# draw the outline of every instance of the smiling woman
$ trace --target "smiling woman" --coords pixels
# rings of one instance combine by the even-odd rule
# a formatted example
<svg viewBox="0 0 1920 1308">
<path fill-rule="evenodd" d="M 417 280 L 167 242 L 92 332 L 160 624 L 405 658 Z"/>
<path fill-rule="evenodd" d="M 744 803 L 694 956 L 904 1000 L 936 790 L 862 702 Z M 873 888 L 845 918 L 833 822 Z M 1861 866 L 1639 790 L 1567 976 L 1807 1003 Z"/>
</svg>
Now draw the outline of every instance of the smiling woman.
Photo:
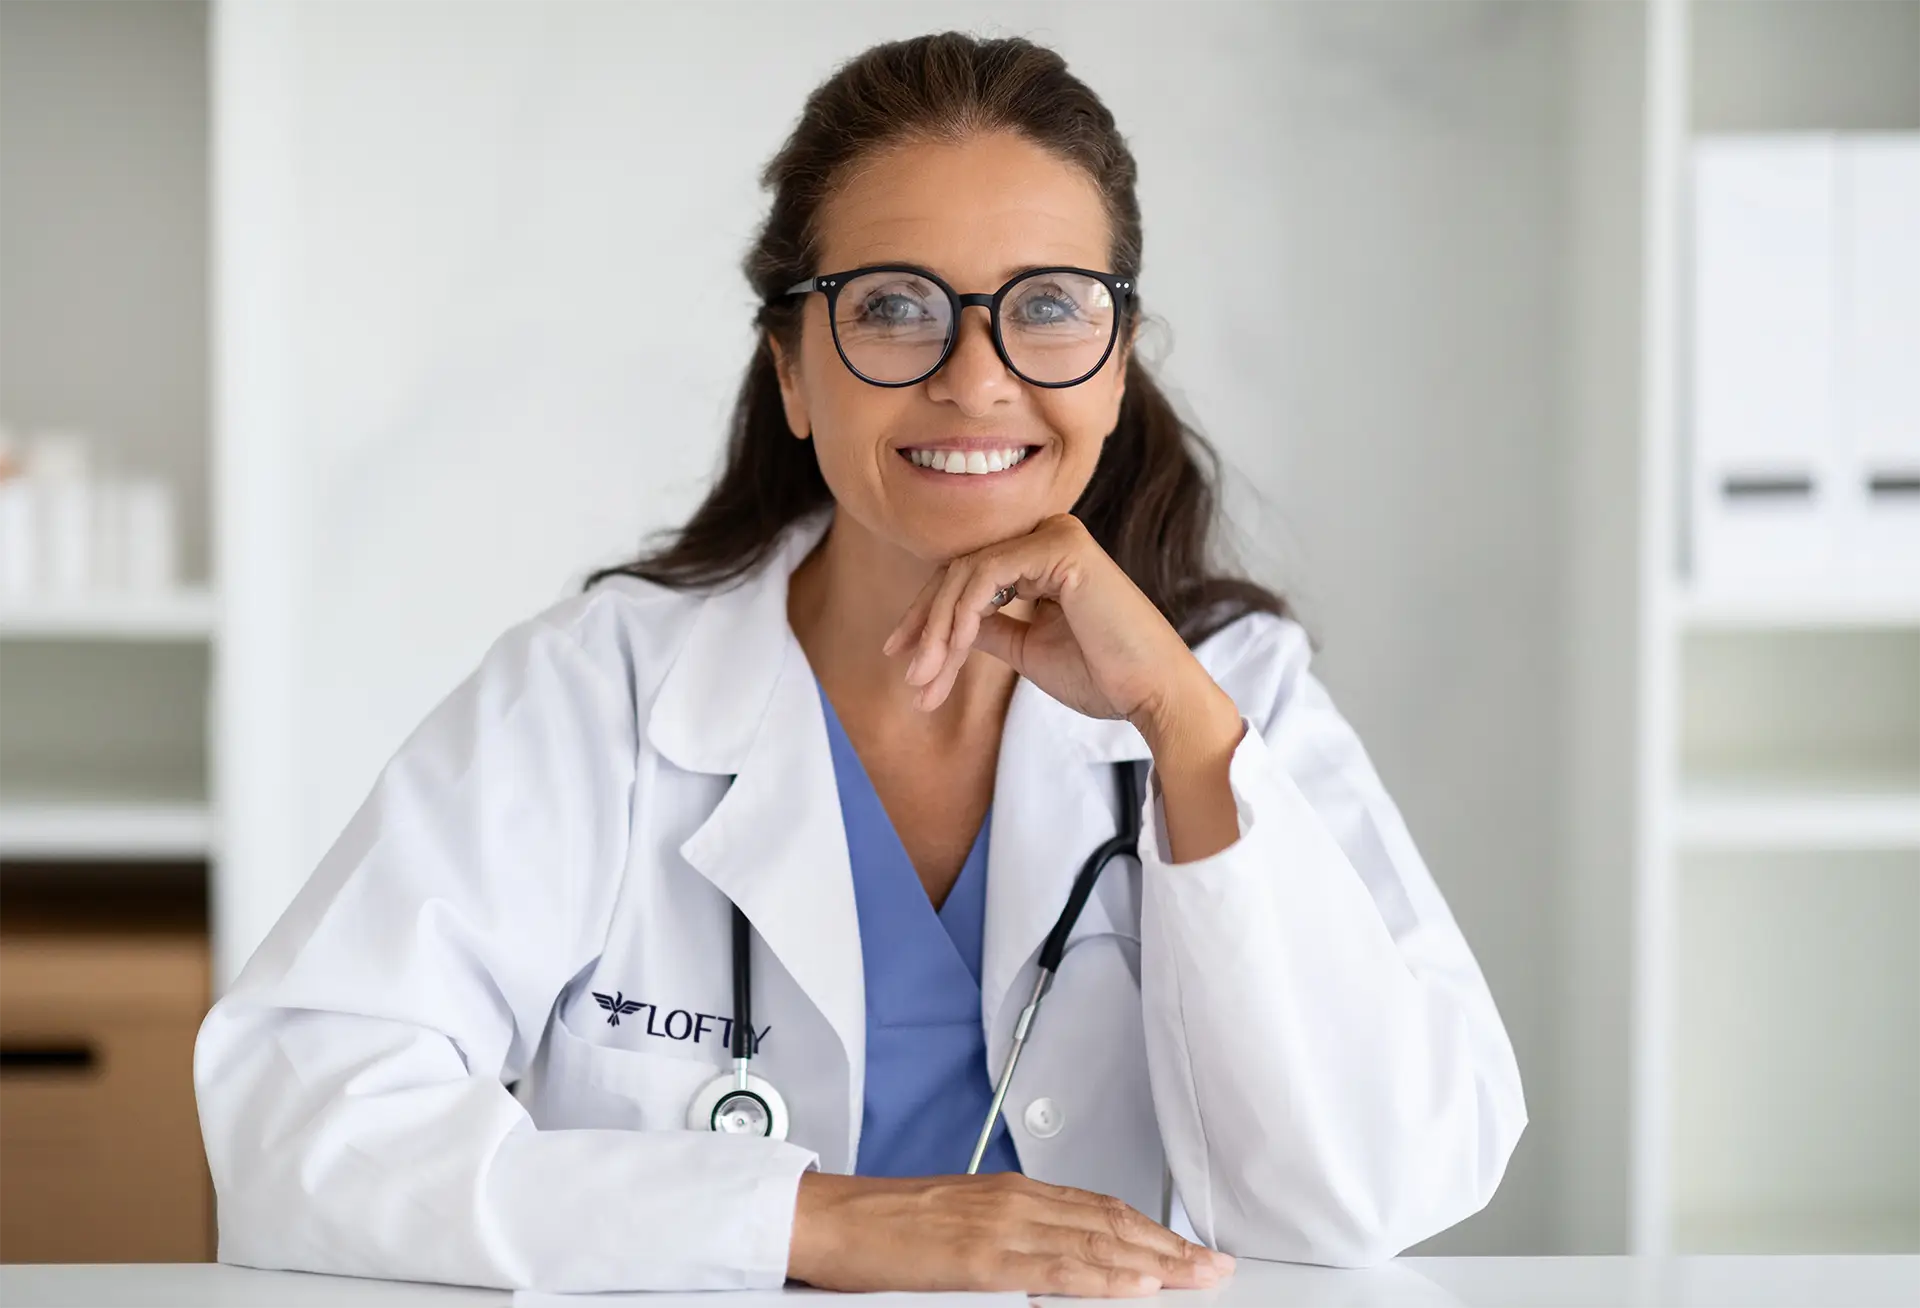
<svg viewBox="0 0 1920 1308">
<path fill-rule="evenodd" d="M 773 209 L 747 261 L 761 336 L 741 389 L 723 469 L 703 505 L 655 550 L 509 633 L 410 740 L 202 1033 L 195 1070 L 227 1259 L 271 1266 L 575 1290 L 777 1285 L 789 1277 L 836 1289 L 1007 1289 L 1121 1296 L 1217 1283 L 1241 1255 L 1338 1264 L 1376 1263 L 1485 1205 L 1526 1120 L 1514 1057 L 1480 971 L 1359 742 L 1309 670 L 1309 642 L 1277 596 L 1214 565 L 1215 462 L 1136 359 L 1142 238 L 1133 159 L 1109 112 L 1057 55 L 1023 40 L 941 34 L 872 48 L 821 85 L 766 173 Z"/>
</svg>

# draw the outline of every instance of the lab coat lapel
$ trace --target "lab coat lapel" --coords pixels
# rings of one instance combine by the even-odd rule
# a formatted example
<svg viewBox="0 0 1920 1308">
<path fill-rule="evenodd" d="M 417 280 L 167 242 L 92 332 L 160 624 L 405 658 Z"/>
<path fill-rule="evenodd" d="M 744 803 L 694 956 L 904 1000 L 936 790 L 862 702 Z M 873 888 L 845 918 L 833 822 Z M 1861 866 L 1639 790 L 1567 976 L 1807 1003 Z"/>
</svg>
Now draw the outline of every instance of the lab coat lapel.
<svg viewBox="0 0 1920 1308">
<path fill-rule="evenodd" d="M 996 1078 L 1006 1055 L 1006 1039 L 1033 982 L 1031 966 L 1066 901 L 1072 882 L 1089 855 L 1117 830 L 1112 762 L 1150 757 L 1144 742 L 1128 723 L 1088 720 L 1054 700 L 1023 677 L 1016 684 L 1004 725 L 994 789 L 982 970 L 982 1018 L 990 1067 Z M 1086 906 L 1074 935 L 1113 928 L 1097 894 Z"/>
<path fill-rule="evenodd" d="M 761 571 L 736 588 L 707 599 L 655 702 L 648 737 L 668 760 L 687 770 L 735 776 L 718 805 L 679 849 L 689 864 L 746 914 L 757 935 L 840 1037 L 850 1068 L 849 1140 L 857 1142 L 865 1050 L 864 976 L 850 862 L 822 711 L 814 678 L 786 617 L 788 577 L 825 530 L 825 518 L 802 524 Z"/>
</svg>

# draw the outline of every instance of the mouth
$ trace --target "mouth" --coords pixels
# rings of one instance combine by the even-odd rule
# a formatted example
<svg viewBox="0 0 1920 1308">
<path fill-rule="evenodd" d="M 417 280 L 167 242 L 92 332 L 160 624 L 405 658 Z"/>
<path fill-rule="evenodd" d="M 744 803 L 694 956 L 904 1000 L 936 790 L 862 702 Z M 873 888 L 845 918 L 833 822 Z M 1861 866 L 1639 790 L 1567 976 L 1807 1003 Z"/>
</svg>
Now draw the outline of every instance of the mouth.
<svg viewBox="0 0 1920 1308">
<path fill-rule="evenodd" d="M 1005 476 L 1025 465 L 1041 447 L 1030 445 L 1011 445 L 999 448 L 946 448 L 934 446 L 900 448 L 895 451 L 901 458 L 927 474 L 937 476 L 987 478 Z"/>
</svg>

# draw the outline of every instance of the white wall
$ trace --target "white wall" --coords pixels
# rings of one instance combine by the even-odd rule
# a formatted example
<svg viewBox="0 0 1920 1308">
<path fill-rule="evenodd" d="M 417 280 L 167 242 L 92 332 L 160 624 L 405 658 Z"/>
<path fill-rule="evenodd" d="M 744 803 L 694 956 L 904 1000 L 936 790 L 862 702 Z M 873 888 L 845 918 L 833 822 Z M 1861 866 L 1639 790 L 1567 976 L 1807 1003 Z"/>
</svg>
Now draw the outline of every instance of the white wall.
<svg viewBox="0 0 1920 1308">
<path fill-rule="evenodd" d="M 713 465 L 730 393 L 749 350 L 749 296 L 735 268 L 763 206 L 753 180 L 817 80 L 866 43 L 946 25 L 1025 33 L 1056 45 L 1112 105 L 1142 164 L 1148 304 L 1172 329 L 1164 376 L 1243 476 L 1233 498 L 1253 566 L 1294 590 L 1325 649 L 1323 673 L 1368 742 L 1482 960 L 1520 1052 L 1535 1123 L 1492 1210 L 1435 1243 L 1442 1251 L 1539 1251 L 1549 1239 L 1561 1075 L 1554 1049 L 1561 634 L 1559 407 L 1568 19 L 1543 5 L 965 4 L 789 6 L 442 4 L 287 6 L 262 0 L 218 9 L 222 570 L 229 612 L 222 790 L 230 817 L 217 922 L 229 975 L 339 828 L 394 745 L 502 629 L 689 509 Z"/>
</svg>

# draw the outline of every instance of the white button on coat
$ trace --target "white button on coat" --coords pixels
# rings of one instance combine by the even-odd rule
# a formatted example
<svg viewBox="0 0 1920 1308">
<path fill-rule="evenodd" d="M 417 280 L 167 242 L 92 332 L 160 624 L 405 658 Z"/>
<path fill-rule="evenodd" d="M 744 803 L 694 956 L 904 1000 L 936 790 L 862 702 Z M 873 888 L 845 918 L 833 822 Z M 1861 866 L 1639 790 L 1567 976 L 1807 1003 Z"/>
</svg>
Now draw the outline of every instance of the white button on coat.
<svg viewBox="0 0 1920 1308">
<path fill-rule="evenodd" d="M 194 1071 L 226 1262 L 340 1274 L 567 1291 L 778 1287 L 785 1277 L 798 1178 L 809 1167 L 846 1172 L 857 1158 L 865 1078 L 864 975 L 847 849 L 818 690 L 787 619 L 787 578 L 828 525 L 825 512 L 797 525 L 764 566 L 730 590 L 689 595 L 633 579 L 611 580 L 512 630 L 405 742 L 284 916 L 202 1026 Z M 1143 789 L 1141 858 L 1109 868 L 1077 925 L 1010 1092 L 1034 1133 L 1014 1132 L 1023 1170 L 1159 1212 L 1164 1160 L 1189 1227 L 1209 1245 L 1257 1258 L 1342 1265 L 1377 1263 L 1482 1208 L 1495 1189 L 1526 1119 L 1515 1058 L 1475 960 L 1354 734 L 1310 672 L 1307 636 L 1294 622 L 1262 614 L 1233 622 L 1194 651 L 1244 716 L 1228 776 L 1240 823 L 1237 840 L 1208 859 L 1169 864 L 1157 775 Z M 989 1073 L 999 1074 L 1045 938 L 1085 857 L 1119 827 L 1112 763 L 1150 757 L 1131 725 L 1080 717 L 1022 679 L 1009 702 L 994 785 L 980 988 Z M 755 1071 L 781 1090 L 791 1113 L 787 1142 L 686 1130 L 692 1097 L 729 1065 L 731 906 L 753 925 Z M 1074 1128 L 1047 1140 L 1032 1118 L 1039 1087 Z"/>
<path fill-rule="evenodd" d="M 1063 1119 L 1051 1098 L 1041 1097 L 1032 1101 L 1025 1110 L 1024 1121 L 1028 1131 L 1037 1138 L 1048 1139 L 1059 1133 L 1063 1124 Z"/>
</svg>

